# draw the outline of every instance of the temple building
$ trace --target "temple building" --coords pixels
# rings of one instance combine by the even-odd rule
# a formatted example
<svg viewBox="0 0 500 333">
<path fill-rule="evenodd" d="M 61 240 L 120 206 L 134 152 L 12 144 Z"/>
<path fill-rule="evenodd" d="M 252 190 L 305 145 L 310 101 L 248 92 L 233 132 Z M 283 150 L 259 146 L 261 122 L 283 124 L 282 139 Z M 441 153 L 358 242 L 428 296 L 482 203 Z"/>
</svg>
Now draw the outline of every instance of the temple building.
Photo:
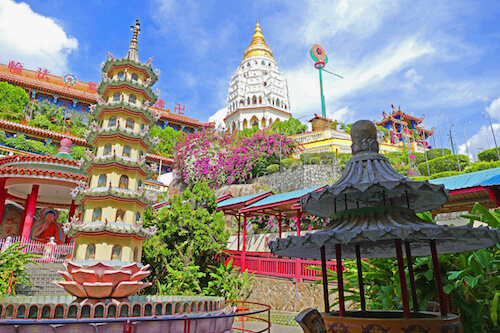
<svg viewBox="0 0 500 333">
<path fill-rule="evenodd" d="M 429 137 L 434 134 L 435 130 L 427 130 L 420 125 L 425 116 L 423 114 L 419 119 L 411 114 L 404 113 L 399 106 L 397 109 L 391 104 L 393 111 L 389 114 L 383 112 L 384 119 L 380 122 L 375 123 L 377 126 L 381 126 L 389 131 L 390 135 L 390 143 L 393 144 L 404 143 L 408 142 L 409 144 L 416 145 L 423 147 L 424 145 L 429 150 L 431 147 L 428 141 Z"/>
<path fill-rule="evenodd" d="M 149 128 L 161 115 L 151 112 L 149 105 L 155 102 L 157 97 L 150 87 L 158 80 L 158 72 L 152 70 L 150 62 L 141 63 L 138 55 L 137 36 L 139 32 L 139 23 L 137 19 L 128 53 L 124 58 L 119 59 L 109 56 L 103 67 L 103 79 L 97 90 L 97 103 L 90 108 L 92 122 L 86 135 L 87 142 L 93 147 L 93 151 L 88 153 L 85 162 L 81 165 L 82 170 L 88 173 L 89 181 L 80 185 L 72 193 L 76 201 L 81 204 L 82 215 L 80 219 L 75 216 L 65 228 L 66 234 L 75 240 L 75 261 L 111 261 L 114 266 L 140 261 L 142 250 L 142 242 L 155 231 L 142 226 L 144 209 L 156 201 L 156 197 L 144 189 L 145 180 L 153 175 L 155 170 L 146 165 L 145 154 L 155 145 L 155 140 L 149 136 Z"/>
<path fill-rule="evenodd" d="M 291 118 L 288 87 L 285 75 L 280 72 L 271 50 L 266 43 L 258 21 L 257 22 L 251 44 L 244 53 L 243 59 L 233 77 L 228 90 L 227 105 L 228 113 L 224 120 L 226 128 L 232 132 L 256 126 L 260 129 L 266 128 L 276 121 L 285 121 Z"/>
</svg>

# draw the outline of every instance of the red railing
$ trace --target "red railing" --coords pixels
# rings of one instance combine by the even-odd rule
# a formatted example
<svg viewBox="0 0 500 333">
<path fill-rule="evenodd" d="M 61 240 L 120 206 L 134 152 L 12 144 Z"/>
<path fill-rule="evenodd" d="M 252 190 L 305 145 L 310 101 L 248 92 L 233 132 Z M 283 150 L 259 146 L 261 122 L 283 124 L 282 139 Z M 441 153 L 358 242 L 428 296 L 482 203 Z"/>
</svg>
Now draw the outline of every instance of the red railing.
<svg viewBox="0 0 500 333">
<path fill-rule="evenodd" d="M 11 245 L 17 242 L 21 242 L 21 246 L 26 246 L 22 251 L 25 253 L 29 253 L 37 255 L 41 257 L 31 259 L 37 262 L 44 263 L 61 263 L 72 259 L 74 254 L 74 243 L 62 244 L 55 244 L 45 243 L 29 239 L 21 239 L 21 237 L 14 237 L 8 240 L 4 239 L 0 240 L 0 250 L 3 251 Z"/>
<path fill-rule="evenodd" d="M 227 263 L 231 258 L 233 261 L 233 265 L 249 271 L 256 274 L 268 276 L 273 276 L 287 278 L 294 278 L 300 281 L 304 279 L 309 280 L 316 280 L 321 279 L 319 271 L 308 268 L 306 268 L 312 266 L 321 267 L 320 261 L 312 260 L 305 260 L 297 258 L 293 259 L 286 259 L 275 256 L 271 254 L 265 253 L 248 252 L 244 253 L 235 251 L 227 251 L 224 257 L 224 262 Z M 335 261 L 327 261 L 327 268 L 333 271 L 336 271 L 336 265 Z"/>
</svg>

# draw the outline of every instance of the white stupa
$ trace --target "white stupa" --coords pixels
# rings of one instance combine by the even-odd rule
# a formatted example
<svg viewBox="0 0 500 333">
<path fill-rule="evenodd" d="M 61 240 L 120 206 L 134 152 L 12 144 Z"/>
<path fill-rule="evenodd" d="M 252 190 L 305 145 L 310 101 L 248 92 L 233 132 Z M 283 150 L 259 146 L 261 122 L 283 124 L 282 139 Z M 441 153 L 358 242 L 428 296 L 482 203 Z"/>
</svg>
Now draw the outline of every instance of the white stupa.
<svg viewBox="0 0 500 333">
<path fill-rule="evenodd" d="M 271 50 L 266 44 L 258 20 L 250 46 L 246 50 L 243 58 L 230 83 L 228 91 L 227 106 L 228 112 L 224 120 L 226 128 L 232 131 L 240 130 L 257 126 L 261 129 L 266 128 L 276 121 L 286 121 L 291 117 L 287 81 L 284 74 L 280 72 Z"/>
</svg>

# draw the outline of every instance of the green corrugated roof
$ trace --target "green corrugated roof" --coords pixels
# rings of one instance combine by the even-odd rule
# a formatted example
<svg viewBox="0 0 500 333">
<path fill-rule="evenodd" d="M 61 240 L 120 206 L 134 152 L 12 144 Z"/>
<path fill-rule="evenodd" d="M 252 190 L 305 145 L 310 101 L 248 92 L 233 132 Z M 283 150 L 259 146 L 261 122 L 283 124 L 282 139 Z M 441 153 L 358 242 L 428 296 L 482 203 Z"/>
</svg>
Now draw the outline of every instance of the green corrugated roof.
<svg viewBox="0 0 500 333">
<path fill-rule="evenodd" d="M 234 205 L 237 204 L 241 204 L 258 197 L 269 193 L 272 194 L 271 190 L 266 192 L 263 192 L 251 195 L 244 196 L 232 198 L 224 200 L 219 203 L 218 204 L 218 208 L 221 208 Z"/>
<path fill-rule="evenodd" d="M 278 194 L 264 198 L 244 208 L 246 210 L 251 208 L 263 206 L 265 205 L 276 204 L 294 199 L 299 199 L 303 196 L 311 192 L 323 187 L 324 186 L 318 186 L 310 188 L 292 191 Z"/>
<path fill-rule="evenodd" d="M 493 177 L 500 175 L 500 168 L 493 168 L 495 169 L 490 169 L 458 175 L 442 178 L 433 179 L 428 182 L 435 184 L 443 184 L 447 190 L 455 190 L 474 187 L 477 186 L 486 186 L 499 185 L 500 182 L 495 184 Z M 496 177 L 497 180 L 500 177 Z"/>
</svg>

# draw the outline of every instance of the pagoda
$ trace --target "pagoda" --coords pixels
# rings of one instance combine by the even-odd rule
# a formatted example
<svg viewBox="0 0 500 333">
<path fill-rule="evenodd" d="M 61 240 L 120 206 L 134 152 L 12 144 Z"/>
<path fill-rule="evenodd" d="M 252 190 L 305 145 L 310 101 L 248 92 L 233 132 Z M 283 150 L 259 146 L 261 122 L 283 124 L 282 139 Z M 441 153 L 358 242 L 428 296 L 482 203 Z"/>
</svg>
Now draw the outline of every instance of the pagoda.
<svg viewBox="0 0 500 333">
<path fill-rule="evenodd" d="M 288 120 L 291 116 L 287 81 L 285 75 L 281 72 L 271 50 L 265 41 L 259 22 L 257 21 L 251 43 L 245 51 L 243 58 L 234 75 L 228 89 L 227 106 L 228 112 L 224 120 L 226 128 L 233 132 L 256 126 L 260 129 L 268 128 L 274 122 Z"/>
<path fill-rule="evenodd" d="M 97 103 L 91 106 L 91 123 L 85 135 L 88 144 L 93 148 L 87 152 L 86 157 L 80 168 L 89 175 L 88 183 L 82 183 L 72 193 L 75 200 L 81 204 L 81 217 L 73 216 L 65 228 L 66 235 L 75 239 L 75 250 L 74 259 L 81 264 L 92 264 L 96 261 L 105 262 L 114 266 L 124 265 L 140 261 L 143 241 L 156 232 L 153 228 L 143 228 L 142 223 L 144 209 L 156 200 L 155 195 L 144 190 L 145 180 L 154 174 L 156 166 L 150 167 L 146 164 L 146 155 L 158 140 L 149 136 L 149 126 L 158 119 L 159 114 L 153 114 L 149 107 L 158 98 L 150 87 L 158 80 L 159 71 L 151 68 L 151 59 L 145 63 L 139 61 L 137 39 L 140 29 L 140 21 L 136 20 L 128 53 L 123 59 L 114 58 L 109 52 L 107 60 L 102 66 L 102 81 L 97 90 Z"/>
</svg>

